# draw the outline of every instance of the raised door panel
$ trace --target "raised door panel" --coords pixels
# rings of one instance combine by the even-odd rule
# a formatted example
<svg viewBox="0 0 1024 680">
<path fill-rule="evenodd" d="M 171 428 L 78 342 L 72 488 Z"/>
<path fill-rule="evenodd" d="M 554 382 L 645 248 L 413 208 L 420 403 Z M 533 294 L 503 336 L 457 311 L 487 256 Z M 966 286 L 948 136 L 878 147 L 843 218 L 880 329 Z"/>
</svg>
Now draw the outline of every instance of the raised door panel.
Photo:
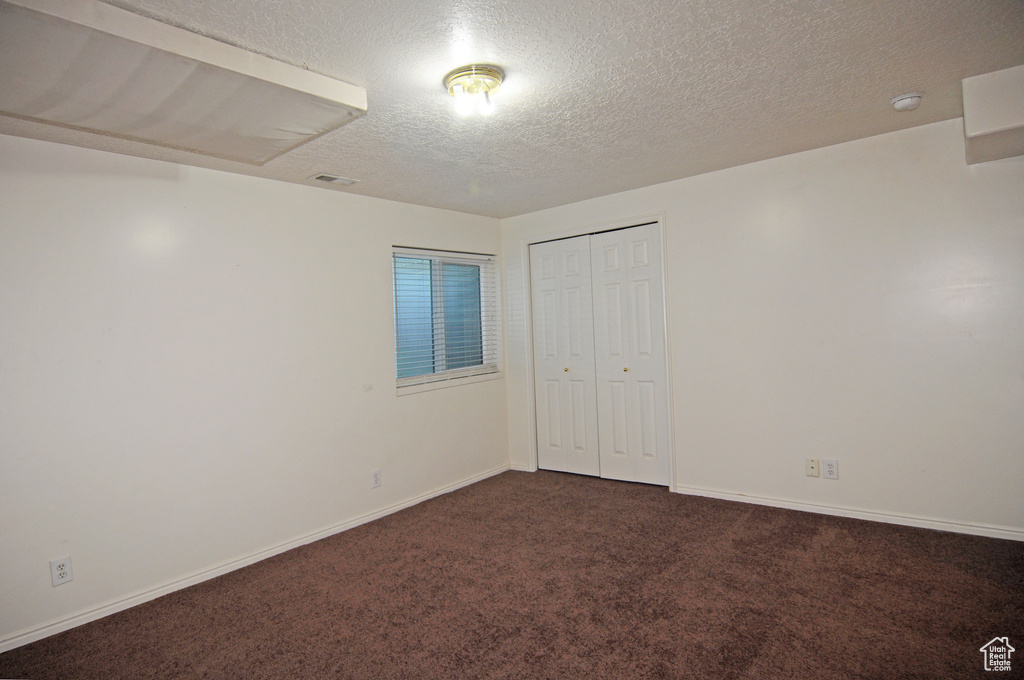
<svg viewBox="0 0 1024 680">
<path fill-rule="evenodd" d="M 622 359 L 625 355 L 622 291 L 622 286 L 618 283 L 610 283 L 603 287 L 604 296 L 602 313 L 604 335 L 600 346 L 602 352 L 601 356 L 607 359 Z"/>
<path fill-rule="evenodd" d="M 559 451 L 562 449 L 561 414 L 561 392 L 559 380 L 545 380 L 543 386 L 543 401 L 538 403 L 540 410 L 544 412 L 545 416 L 540 439 L 546 440 L 547 446 L 551 449 Z"/>
<path fill-rule="evenodd" d="M 628 416 L 628 400 L 626 394 L 627 387 L 625 381 L 608 380 L 606 384 L 608 391 L 607 422 L 607 442 L 609 453 L 613 456 L 625 459 L 629 457 Z"/>
</svg>

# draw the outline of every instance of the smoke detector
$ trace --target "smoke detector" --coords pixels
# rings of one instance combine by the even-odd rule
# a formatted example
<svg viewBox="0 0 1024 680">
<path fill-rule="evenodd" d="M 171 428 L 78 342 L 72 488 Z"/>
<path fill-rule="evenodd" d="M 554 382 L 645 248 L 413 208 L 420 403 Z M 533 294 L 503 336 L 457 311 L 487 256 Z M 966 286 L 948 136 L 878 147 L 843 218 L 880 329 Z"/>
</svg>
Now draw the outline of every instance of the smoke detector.
<svg viewBox="0 0 1024 680">
<path fill-rule="evenodd" d="M 893 98 L 890 102 L 893 107 L 897 112 L 912 111 L 918 108 L 924 95 L 916 92 L 901 95 Z"/>
</svg>

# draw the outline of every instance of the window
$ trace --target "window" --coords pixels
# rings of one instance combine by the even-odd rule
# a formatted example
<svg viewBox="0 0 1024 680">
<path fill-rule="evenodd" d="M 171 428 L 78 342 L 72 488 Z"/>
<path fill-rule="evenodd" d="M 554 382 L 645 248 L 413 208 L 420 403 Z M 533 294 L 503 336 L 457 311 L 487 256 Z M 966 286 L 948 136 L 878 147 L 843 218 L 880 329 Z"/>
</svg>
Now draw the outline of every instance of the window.
<svg viewBox="0 0 1024 680">
<path fill-rule="evenodd" d="M 500 325 L 498 306 L 496 262 L 494 256 L 394 248 L 393 258 L 396 360 L 397 385 L 401 387 L 431 383 L 498 372 Z"/>
</svg>

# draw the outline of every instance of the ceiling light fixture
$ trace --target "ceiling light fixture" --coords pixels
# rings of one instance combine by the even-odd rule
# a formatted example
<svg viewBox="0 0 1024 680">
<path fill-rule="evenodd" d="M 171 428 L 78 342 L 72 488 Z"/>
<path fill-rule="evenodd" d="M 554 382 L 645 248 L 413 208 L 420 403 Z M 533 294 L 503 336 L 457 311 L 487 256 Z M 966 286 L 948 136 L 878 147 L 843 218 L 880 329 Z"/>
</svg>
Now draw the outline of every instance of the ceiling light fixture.
<svg viewBox="0 0 1024 680">
<path fill-rule="evenodd" d="M 505 74 L 499 67 L 491 65 L 469 65 L 454 69 L 444 77 L 444 84 L 448 92 L 456 99 L 456 110 L 462 115 L 469 115 L 475 111 L 484 115 L 488 115 L 493 112 L 493 103 L 491 98 L 499 89 Z"/>
<path fill-rule="evenodd" d="M 893 98 L 890 102 L 893 107 L 897 112 L 912 111 L 916 109 L 920 104 L 924 94 L 914 92 L 902 95 Z"/>
</svg>

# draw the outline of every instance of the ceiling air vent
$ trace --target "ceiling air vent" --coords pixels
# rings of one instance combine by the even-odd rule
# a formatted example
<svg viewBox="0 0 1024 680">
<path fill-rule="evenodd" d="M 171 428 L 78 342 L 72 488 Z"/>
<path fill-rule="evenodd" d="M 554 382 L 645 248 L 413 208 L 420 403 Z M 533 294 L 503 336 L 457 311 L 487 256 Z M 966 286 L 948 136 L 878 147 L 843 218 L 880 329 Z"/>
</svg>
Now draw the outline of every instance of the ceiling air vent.
<svg viewBox="0 0 1024 680">
<path fill-rule="evenodd" d="M 259 166 L 292 149 L 365 114 L 367 106 L 364 89 L 156 21 L 96 0 L 0 0 L 0 115 L 156 145 Z"/>
<path fill-rule="evenodd" d="M 358 182 L 360 180 L 353 179 L 325 173 L 320 173 L 308 178 L 312 180 L 325 183 L 340 185 L 352 185 Z"/>
</svg>

